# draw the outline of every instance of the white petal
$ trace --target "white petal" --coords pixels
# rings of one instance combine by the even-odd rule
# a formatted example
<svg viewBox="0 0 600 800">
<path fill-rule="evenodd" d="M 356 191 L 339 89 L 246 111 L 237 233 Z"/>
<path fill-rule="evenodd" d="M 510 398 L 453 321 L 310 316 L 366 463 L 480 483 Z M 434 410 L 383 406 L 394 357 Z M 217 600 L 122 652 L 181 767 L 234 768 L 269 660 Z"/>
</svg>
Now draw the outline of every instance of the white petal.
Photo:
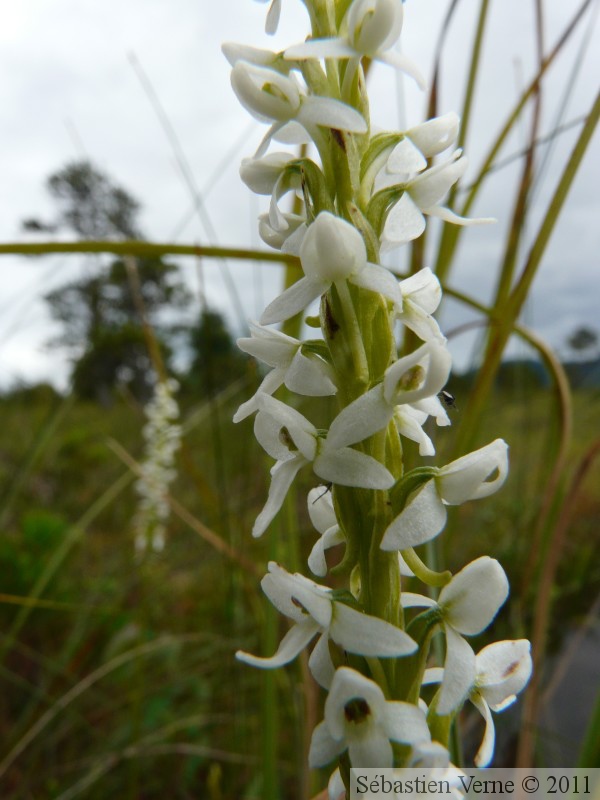
<svg viewBox="0 0 600 800">
<path fill-rule="evenodd" d="M 282 254 L 283 253 L 300 257 L 299 256 L 301 246 L 308 229 L 307 223 L 303 222 L 286 238 L 281 247 Z"/>
<path fill-rule="evenodd" d="M 283 614 L 299 622 L 304 621 L 309 614 L 322 629 L 328 627 L 331 620 L 332 611 L 331 590 L 318 584 L 298 573 L 291 574 L 275 562 L 271 561 L 268 567 L 269 571 L 261 581 L 261 587 L 275 608 Z"/>
<path fill-rule="evenodd" d="M 237 97 L 246 110 L 261 121 L 269 121 L 286 122 L 301 112 L 301 96 L 297 82 L 290 77 L 281 74 L 277 70 L 243 61 L 236 61 L 231 73 L 231 84 Z M 276 93 L 271 90 L 274 86 Z"/>
<path fill-rule="evenodd" d="M 329 630 L 330 638 L 345 650 L 358 655 L 388 657 L 405 655 L 414 652 L 417 647 L 416 643 L 402 630 L 381 619 L 367 615 L 340 602 L 334 602 L 332 618 Z"/>
<path fill-rule="evenodd" d="M 442 297 L 442 292 L 438 277 L 428 268 L 423 268 L 413 275 L 401 281 L 400 286 L 403 297 L 411 300 L 426 312 L 432 314 L 438 307 Z"/>
<path fill-rule="evenodd" d="M 244 337 L 237 340 L 238 347 L 243 351 L 267 364 L 272 367 L 288 366 L 291 362 L 301 343 L 297 340 L 279 331 L 261 326 L 250 321 L 251 338 Z"/>
<path fill-rule="evenodd" d="M 448 750 L 437 742 L 424 742 L 418 744 L 414 749 L 408 766 L 415 768 L 441 768 L 446 769 L 450 762 Z"/>
<path fill-rule="evenodd" d="M 359 767 L 364 769 L 389 768 L 393 767 L 393 752 L 391 744 L 385 734 L 378 728 L 373 728 L 367 735 L 354 738 L 350 741 L 348 747 L 350 762 L 353 768 Z"/>
<path fill-rule="evenodd" d="M 439 667 L 435 667 L 433 668 L 429 668 L 425 670 L 422 681 L 422 686 L 426 685 L 430 685 L 436 683 L 441 683 L 443 679 L 444 669 Z"/>
<path fill-rule="evenodd" d="M 306 357 L 299 348 L 287 371 L 285 378 L 285 385 L 292 391 L 305 396 L 329 396 L 337 393 L 337 388 L 328 375 L 329 369 L 328 365 L 318 357 Z"/>
<path fill-rule="evenodd" d="M 331 659 L 329 650 L 328 637 L 326 633 L 320 636 L 309 658 L 308 665 L 312 675 L 320 686 L 326 689 L 330 688 L 335 672 L 335 668 Z"/>
<path fill-rule="evenodd" d="M 508 583 L 505 572 L 495 559 L 483 556 L 465 566 L 461 571 L 454 575 L 450 582 L 441 590 L 437 604 L 442 608 L 446 622 L 456 630 L 466 635 L 477 635 L 489 625 L 508 596 Z"/>
<path fill-rule="evenodd" d="M 254 47 L 247 45 L 229 42 L 222 44 L 221 49 L 227 60 L 232 67 L 239 61 L 243 60 L 257 65 L 268 66 L 272 64 L 277 58 L 278 54 L 268 50 Z"/>
<path fill-rule="evenodd" d="M 399 312 L 402 308 L 402 296 L 397 279 L 386 268 L 373 264 L 369 263 L 366 267 L 351 277 L 350 282 L 356 285 L 374 292 L 381 294 L 392 302 Z"/>
<path fill-rule="evenodd" d="M 434 480 L 430 480 L 426 483 L 410 498 L 408 503 L 401 513 L 395 518 L 385 531 L 381 544 L 382 550 L 402 550 L 417 546 L 434 538 L 440 533 L 446 523 L 447 513 L 443 504 L 439 497 Z"/>
<path fill-rule="evenodd" d="M 349 45 L 345 39 L 330 37 L 332 38 L 311 39 L 303 43 L 291 46 L 285 50 L 284 57 L 287 60 L 304 60 L 312 58 L 320 59 L 323 58 L 351 58 L 356 56 L 356 51 Z"/>
<path fill-rule="evenodd" d="M 329 800 L 344 800 L 345 796 L 345 787 L 340 772 L 339 767 L 331 774 L 328 784 L 328 796 Z"/>
<path fill-rule="evenodd" d="M 322 767 L 328 764 L 347 748 L 344 741 L 337 741 L 333 739 L 324 720 L 315 729 L 312 735 L 308 759 L 310 768 L 317 768 Z"/>
<path fill-rule="evenodd" d="M 242 651 L 236 652 L 236 658 L 241 661 L 252 666 L 268 669 L 280 667 L 292 661 L 315 636 L 319 629 L 317 624 L 311 618 L 303 622 L 295 625 L 289 630 L 282 640 L 276 653 L 271 658 L 261 658 Z"/>
<path fill-rule="evenodd" d="M 418 207 L 406 191 L 388 213 L 382 235 L 382 245 L 384 249 L 411 241 L 419 237 L 425 229 L 425 219 Z"/>
<path fill-rule="evenodd" d="M 439 426 L 447 426 L 451 424 L 445 409 L 437 396 L 427 398 L 417 401 L 414 405 L 414 407 L 435 418 L 436 424 Z"/>
<path fill-rule="evenodd" d="M 274 419 L 281 429 L 285 428 L 298 449 L 307 460 L 313 460 L 316 450 L 315 438 L 317 429 L 300 413 L 286 404 L 268 395 L 263 394 L 258 397 L 259 410 L 266 412 Z"/>
<path fill-rule="evenodd" d="M 332 282 L 343 280 L 364 269 L 367 263 L 366 247 L 363 238 L 357 229 L 345 220 L 326 211 L 320 213 L 308 229 L 300 249 L 300 258 L 305 275 L 312 280 L 325 282 L 329 285 Z"/>
<path fill-rule="evenodd" d="M 409 355 L 399 359 L 386 370 L 383 383 L 384 389 L 384 396 L 388 403 L 395 405 L 403 403 L 412 403 L 423 398 L 437 394 L 447 382 L 451 366 L 451 355 L 443 341 L 433 340 L 426 343 Z"/>
<path fill-rule="evenodd" d="M 408 174 L 423 171 L 427 166 L 427 162 L 422 153 L 413 143 L 410 139 L 405 137 L 395 146 L 387 161 L 386 170 L 391 173 Z"/>
<path fill-rule="evenodd" d="M 385 721 L 385 731 L 388 737 L 393 741 L 411 744 L 430 741 L 431 737 L 424 714 L 417 706 L 403 702 L 394 701 L 386 703 L 384 715 Z"/>
<path fill-rule="evenodd" d="M 420 338 L 425 342 L 433 340 L 445 340 L 437 321 L 428 313 L 409 299 L 405 299 L 402 313 L 397 316 L 405 326 L 409 328 Z"/>
<path fill-rule="evenodd" d="M 259 411 L 254 420 L 254 434 L 261 447 L 273 458 L 277 461 L 286 461 L 295 457 L 293 452 L 283 443 L 280 435 L 281 425 L 273 416 L 265 411 Z M 257 393 L 256 398 L 257 407 L 258 405 L 259 395 Z"/>
<path fill-rule="evenodd" d="M 241 163 L 240 170 L 240 177 L 247 187 L 256 194 L 269 195 L 273 192 L 275 185 L 281 174 L 289 162 L 294 160 L 295 156 L 289 153 L 281 152 L 275 152 L 258 159 L 252 158 L 244 158 Z"/>
<path fill-rule="evenodd" d="M 371 718 L 370 723 L 375 722 L 382 717 L 386 702 L 382 690 L 376 683 L 349 667 L 342 667 L 337 669 L 328 695 L 325 702 L 324 715 L 331 735 L 338 740 L 344 738 L 348 724 L 345 715 L 345 706 L 349 701 L 363 698 L 369 707 Z"/>
<path fill-rule="evenodd" d="M 421 412 L 406 404 L 395 407 L 394 417 L 399 431 L 401 435 L 419 444 L 419 454 L 422 456 L 431 456 L 435 455 L 435 450 L 432 441 L 422 428 L 426 418 L 422 419 Z"/>
<path fill-rule="evenodd" d="M 485 733 L 480 747 L 474 759 L 475 765 L 480 768 L 487 767 L 492 760 L 494 752 L 495 742 L 495 727 L 490 709 L 484 699 L 475 694 L 472 698 L 472 701 L 482 715 L 485 721 Z"/>
<path fill-rule="evenodd" d="M 325 557 L 325 551 L 345 541 L 345 537 L 338 525 L 334 525 L 322 534 L 314 545 L 308 558 L 308 566 L 314 574 L 321 577 L 326 575 L 327 571 L 327 563 Z"/>
<path fill-rule="evenodd" d="M 308 144 L 312 142 L 312 138 L 303 126 L 294 120 L 290 121 L 279 126 L 276 132 L 272 136 L 277 142 L 294 145 L 301 144 Z"/>
<path fill-rule="evenodd" d="M 365 454 L 347 447 L 333 450 L 326 450 L 315 459 L 313 466 L 315 473 L 324 480 L 341 485 L 361 488 L 385 490 L 391 488 L 395 482 L 394 478 L 386 468 L 373 458 Z"/>
<path fill-rule="evenodd" d="M 272 0 L 270 7 L 268 11 L 265 23 L 265 32 L 270 35 L 273 35 L 277 30 L 280 18 L 281 6 L 281 0 Z"/>
<path fill-rule="evenodd" d="M 402 592 L 401 597 L 401 604 L 403 608 L 420 607 L 426 607 L 431 608 L 436 607 L 437 603 L 431 598 L 411 592 Z"/>
<path fill-rule="evenodd" d="M 400 574 L 405 577 L 415 577 L 413 572 L 407 564 L 399 551 L 398 553 L 398 558 Z"/>
<path fill-rule="evenodd" d="M 421 210 L 430 208 L 437 205 L 448 192 L 453 184 L 459 180 L 467 169 L 468 163 L 466 157 L 460 157 L 460 151 L 456 151 L 447 162 L 436 165 L 412 180 L 408 189 L 413 200 Z"/>
<path fill-rule="evenodd" d="M 236 423 L 246 418 L 259 409 L 258 398 L 259 394 L 271 394 L 279 388 L 283 382 L 285 375 L 285 369 L 273 369 L 265 377 L 254 396 L 240 406 L 233 418 L 233 422 Z"/>
<path fill-rule="evenodd" d="M 333 421 L 330 427 L 327 440 L 329 446 L 336 448 L 349 445 L 363 440 L 386 427 L 393 416 L 393 407 L 386 402 L 383 396 L 383 385 L 379 384 L 355 400 L 343 409 Z"/>
<path fill-rule="evenodd" d="M 272 477 L 266 504 L 256 519 L 252 532 L 254 538 L 260 537 L 274 518 L 280 509 L 291 484 L 299 470 L 307 461 L 299 455 L 286 461 L 278 462 L 271 471 Z"/>
<path fill-rule="evenodd" d="M 427 84 L 422 74 L 414 62 L 404 55 L 394 50 L 389 50 L 384 54 L 379 54 L 378 59 L 402 71 L 413 78 L 421 90 L 427 89 Z"/>
<path fill-rule="evenodd" d="M 335 513 L 331 494 L 326 486 L 318 486 L 309 491 L 307 502 L 308 511 L 311 522 L 317 531 L 322 534 L 332 527 L 337 525 L 337 519 Z"/>
<path fill-rule="evenodd" d="M 350 6 L 344 21 L 348 32 L 348 40 L 358 53 L 376 57 L 381 52 L 392 46 L 400 37 L 403 21 L 403 5 L 396 0 L 355 0 Z"/>
<path fill-rule="evenodd" d="M 294 316 L 308 307 L 312 301 L 319 297 L 328 289 L 330 284 L 322 281 L 317 281 L 303 277 L 271 302 L 265 310 L 261 318 L 261 324 L 269 324 L 283 321 Z"/>
<path fill-rule="evenodd" d="M 448 625 L 445 627 L 446 643 L 446 657 L 444 667 L 444 675 L 436 713 L 443 716 L 447 715 L 459 707 L 469 693 L 475 682 L 475 654 L 467 642 Z"/>
<path fill-rule="evenodd" d="M 282 250 L 282 252 L 288 252 L 288 243 L 295 237 L 299 230 L 305 228 L 305 220 L 302 216 L 289 213 L 285 213 L 284 216 L 287 226 L 286 230 L 277 230 L 272 227 L 270 223 L 268 214 L 261 214 L 258 218 L 258 231 L 261 238 L 266 244 L 273 248 Z M 297 253 L 292 254 L 297 255 Z"/>
<path fill-rule="evenodd" d="M 503 710 L 527 684 L 532 672 L 532 663 L 529 640 L 523 640 L 502 641 L 491 644 L 481 650 L 476 656 L 477 680 L 477 687 L 479 692 L 491 708 L 496 711 Z"/>
<path fill-rule="evenodd" d="M 438 488 L 444 501 L 451 505 L 461 504 L 467 500 L 483 498 L 495 492 L 504 484 L 508 471 L 508 446 L 501 438 L 476 451 L 460 458 L 441 468 L 438 477 Z"/>
<path fill-rule="evenodd" d="M 449 147 L 457 139 L 460 122 L 458 115 L 453 112 L 429 120 L 409 130 L 406 134 L 420 151 L 428 158 L 438 154 Z"/>
<path fill-rule="evenodd" d="M 297 116 L 297 120 L 305 126 L 317 125 L 361 134 L 367 133 L 367 125 L 360 113 L 350 106 L 332 98 L 309 96 L 303 99 L 300 111 Z"/>
</svg>

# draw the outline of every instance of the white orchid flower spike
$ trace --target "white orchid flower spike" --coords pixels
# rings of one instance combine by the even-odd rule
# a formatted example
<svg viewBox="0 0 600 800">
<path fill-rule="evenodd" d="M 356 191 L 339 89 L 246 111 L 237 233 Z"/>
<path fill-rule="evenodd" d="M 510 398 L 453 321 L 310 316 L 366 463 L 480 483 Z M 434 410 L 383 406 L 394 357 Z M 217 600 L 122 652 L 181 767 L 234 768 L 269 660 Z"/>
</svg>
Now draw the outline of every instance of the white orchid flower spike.
<svg viewBox="0 0 600 800">
<path fill-rule="evenodd" d="M 321 212 L 305 233 L 299 252 L 302 266 L 305 276 L 277 297 L 265 310 L 261 318 L 261 324 L 280 322 L 294 316 L 327 291 L 331 285 L 348 280 L 355 285 L 383 295 L 391 301 L 400 312 L 402 305 L 401 291 L 397 281 L 387 269 L 368 262 L 364 240 L 356 228 L 344 220 L 328 212 Z"/>
<path fill-rule="evenodd" d="M 331 685 L 334 669 L 328 649 L 328 638 L 348 652 L 363 656 L 394 657 L 408 655 L 416 650 L 417 645 L 404 631 L 383 620 L 368 615 L 341 602 L 335 600 L 331 589 L 317 584 L 298 573 L 291 574 L 274 562 L 269 562 L 268 571 L 261 583 L 264 592 L 276 608 L 295 623 L 282 640 L 276 653 L 271 658 L 261 658 L 239 650 L 236 654 L 237 659 L 253 666 L 267 669 L 280 667 L 290 662 L 319 634 L 320 638 L 309 659 L 309 666 L 316 680 L 326 689 Z"/>
<path fill-rule="evenodd" d="M 392 49 L 400 37 L 403 21 L 403 6 L 401 0 L 354 0 L 349 9 L 342 24 L 345 35 L 319 39 L 311 39 L 301 44 L 292 46 L 285 51 L 285 58 L 297 61 L 313 58 L 319 59 L 324 58 L 349 59 L 358 62 L 363 56 L 386 63 L 403 71 L 414 79 L 422 90 L 426 87 L 424 78 L 414 63 L 406 57 Z"/>
<path fill-rule="evenodd" d="M 391 768 L 393 764 L 393 753 L 391 741 L 412 744 L 431 740 L 424 713 L 416 706 L 403 702 L 386 700 L 382 690 L 376 683 L 350 668 L 341 666 L 335 673 L 325 705 L 324 720 L 314 729 L 309 752 L 309 765 L 313 768 L 325 766 L 342 753 L 348 750 L 351 766 L 365 768 Z"/>
<path fill-rule="evenodd" d="M 422 607 L 437 609 L 446 638 L 446 656 L 441 689 L 436 710 L 439 715 L 448 715 L 462 703 L 476 683 L 476 665 L 475 654 L 463 636 L 473 636 L 482 632 L 492 621 L 507 598 L 509 589 L 506 575 L 500 564 L 494 559 L 484 556 L 470 563 L 457 573 L 441 591 L 437 602 L 431 598 L 407 592 L 402 592 L 401 601 L 403 608 Z"/>
<path fill-rule="evenodd" d="M 358 398 L 340 412 L 330 427 L 328 440 L 336 447 L 341 447 L 353 442 L 361 441 L 386 427 L 394 416 L 396 407 L 406 403 L 410 404 L 437 394 L 447 382 L 451 364 L 451 356 L 444 343 L 433 339 L 411 354 L 398 360 L 386 370 L 383 381 Z M 410 421 L 401 417 L 400 423 L 405 425 L 405 430 L 410 429 L 412 434 L 408 438 L 419 438 L 412 423 L 418 424 L 421 417 L 417 416 Z"/>
<path fill-rule="evenodd" d="M 254 431 L 257 439 L 266 452 L 277 460 L 271 471 L 271 482 L 267 502 L 255 521 L 253 532 L 254 538 L 262 535 L 281 507 L 289 488 L 297 473 L 304 465 L 312 463 L 313 471 L 325 481 L 347 486 L 371 489 L 389 489 L 394 483 L 394 478 L 384 466 L 373 458 L 349 447 L 331 446 L 327 437 L 298 412 L 269 395 L 261 394 L 258 398 L 259 411 L 255 419 Z"/>
<path fill-rule="evenodd" d="M 313 547 L 308 559 L 308 566 L 314 574 L 320 577 L 325 576 L 327 572 L 327 564 L 324 551 L 345 541 L 344 535 L 341 530 L 334 511 L 331 493 L 326 486 L 319 486 L 309 491 L 308 497 L 308 511 L 312 524 L 321 535 Z"/>
<path fill-rule="evenodd" d="M 495 492 L 504 484 L 508 471 L 508 445 L 501 439 L 497 439 L 483 448 L 460 458 L 437 470 L 435 476 L 426 482 L 410 497 L 406 506 L 385 531 L 381 546 L 385 550 L 402 550 L 422 544 L 436 537 L 444 527 L 447 516 L 446 505 L 459 505 L 466 501 L 485 497 Z"/>
<path fill-rule="evenodd" d="M 332 370 L 326 362 L 314 354 L 304 355 L 302 348 L 304 343 L 281 332 L 263 327 L 255 323 L 249 323 L 251 337 L 238 339 L 237 344 L 240 349 L 273 368 L 265 377 L 254 396 L 242 404 L 233 418 L 233 422 L 239 422 L 258 410 L 258 395 L 263 394 L 271 395 L 283 384 L 292 391 L 302 395 L 317 396 L 329 396 L 335 394 L 337 390 L 332 380 Z"/>
<path fill-rule="evenodd" d="M 448 160 L 423 171 L 400 184 L 405 192 L 389 212 L 382 233 L 382 249 L 387 250 L 418 238 L 426 228 L 425 215 L 438 217 L 444 221 L 465 226 L 495 222 L 494 218 L 467 218 L 459 216 L 449 209 L 439 205 L 454 184 L 462 177 L 468 166 L 467 158 L 461 155 L 462 150 L 456 150 Z M 388 160 L 388 171 L 392 171 L 389 166 Z M 408 164 L 402 166 L 413 166 Z"/>
<path fill-rule="evenodd" d="M 514 703 L 518 695 L 526 686 L 532 673 L 531 642 L 523 640 L 505 640 L 491 644 L 481 650 L 475 657 L 475 680 L 468 697 L 484 717 L 485 731 L 483 740 L 474 760 L 476 767 L 487 767 L 492 761 L 495 743 L 495 728 L 491 712 L 501 712 Z M 444 674 L 443 668 L 433 668 L 425 671 L 423 685 L 442 682 Z"/>
<path fill-rule="evenodd" d="M 257 157 L 264 154 L 272 138 L 286 125 L 291 122 L 297 122 L 309 135 L 316 132 L 318 126 L 365 134 L 367 126 L 362 116 L 353 107 L 331 98 L 307 95 L 293 75 L 284 75 L 277 71 L 266 66 L 261 66 L 242 60 L 237 60 L 232 70 L 231 77 L 232 86 L 241 104 L 257 119 L 272 124 L 256 152 Z"/>
</svg>

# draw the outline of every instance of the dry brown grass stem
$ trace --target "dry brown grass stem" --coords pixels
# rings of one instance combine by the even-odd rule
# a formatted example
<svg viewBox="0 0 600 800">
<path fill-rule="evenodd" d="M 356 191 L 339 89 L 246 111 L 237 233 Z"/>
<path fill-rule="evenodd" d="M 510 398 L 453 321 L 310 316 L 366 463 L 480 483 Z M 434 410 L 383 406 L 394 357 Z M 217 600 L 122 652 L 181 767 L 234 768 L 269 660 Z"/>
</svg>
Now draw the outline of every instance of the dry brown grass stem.
<svg viewBox="0 0 600 800">
<path fill-rule="evenodd" d="M 531 636 L 534 668 L 531 681 L 525 695 L 522 728 L 517 755 L 517 767 L 531 767 L 533 763 L 535 744 L 535 726 L 540 705 L 541 671 L 545 650 L 547 632 L 552 604 L 552 593 L 566 535 L 577 507 L 579 497 L 585 478 L 600 450 L 600 440 L 596 440 L 589 448 L 580 462 L 573 478 L 550 538 L 548 554 L 543 565 L 537 594 L 535 599 L 533 632 Z"/>
</svg>

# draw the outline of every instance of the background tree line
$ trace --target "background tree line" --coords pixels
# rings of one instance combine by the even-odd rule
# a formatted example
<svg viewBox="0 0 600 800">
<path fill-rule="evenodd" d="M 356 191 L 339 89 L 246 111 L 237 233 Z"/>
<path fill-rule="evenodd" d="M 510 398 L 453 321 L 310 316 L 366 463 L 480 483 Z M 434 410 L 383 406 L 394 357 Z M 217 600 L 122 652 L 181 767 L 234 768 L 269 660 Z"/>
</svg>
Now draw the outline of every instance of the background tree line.
<svg viewBox="0 0 600 800">
<path fill-rule="evenodd" d="M 158 342 L 167 369 L 178 376 L 183 388 L 201 396 L 214 393 L 246 372 L 247 360 L 238 350 L 222 315 L 213 309 L 203 308 L 193 323 L 181 321 L 189 318 L 193 298 L 182 280 L 178 266 L 163 258 L 137 258 L 133 274 L 125 259 L 92 256 L 86 261 L 84 277 L 69 282 L 45 295 L 52 317 L 61 324 L 62 333 L 51 343 L 69 349 L 72 363 L 71 379 L 73 391 L 81 398 L 109 404 L 116 390 L 127 390 L 142 403 L 150 396 L 156 377 L 143 330 L 140 307 Z M 140 204 L 131 194 L 87 160 L 69 163 L 48 177 L 46 185 L 56 207 L 55 219 L 48 221 L 31 218 L 22 222 L 25 230 L 41 232 L 69 231 L 82 239 L 145 239 L 139 223 Z"/>
</svg>

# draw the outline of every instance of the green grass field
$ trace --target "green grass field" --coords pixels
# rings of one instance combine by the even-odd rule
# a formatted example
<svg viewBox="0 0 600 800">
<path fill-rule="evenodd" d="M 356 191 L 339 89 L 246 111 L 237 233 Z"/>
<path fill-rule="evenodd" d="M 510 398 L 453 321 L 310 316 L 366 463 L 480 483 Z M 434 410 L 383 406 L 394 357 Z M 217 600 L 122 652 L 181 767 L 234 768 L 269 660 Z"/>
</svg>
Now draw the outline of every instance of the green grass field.
<svg viewBox="0 0 600 800">
<path fill-rule="evenodd" d="M 251 524 L 267 493 L 267 461 L 252 436 L 249 420 L 235 428 L 229 420 L 248 387 L 238 387 L 211 404 L 184 400 L 184 418 L 190 425 L 178 461 L 179 475 L 171 493 L 176 502 L 165 551 L 142 558 L 135 555 L 131 522 L 136 504 L 133 475 L 115 451 L 114 441 L 136 460 L 142 455 L 142 410 L 124 398 L 108 409 L 63 399 L 45 387 L 10 394 L 1 401 L 4 433 L 0 452 L 2 537 L 0 543 L 1 682 L 1 795 L 4 800 L 32 798 L 243 798 L 261 797 L 261 765 L 267 743 L 276 741 L 282 798 L 299 798 L 308 731 L 300 720 L 315 713 L 320 700 L 314 686 L 305 682 L 306 665 L 300 662 L 270 675 L 238 664 L 232 656 L 238 647 L 264 653 L 279 636 L 278 622 L 259 593 L 257 578 L 273 556 L 293 570 L 306 556 L 314 539 L 307 517 L 303 487 L 311 488 L 311 476 L 302 472 L 302 482 L 268 533 L 259 542 L 250 539 Z M 452 569 L 486 552 L 502 561 L 512 583 L 510 606 L 486 635 L 490 639 L 531 636 L 543 566 L 549 556 L 556 513 L 535 544 L 536 526 L 551 464 L 547 455 L 554 433 L 551 392 L 517 389 L 496 391 L 482 426 L 478 445 L 501 435 L 511 444 L 511 471 L 507 484 L 497 496 L 453 510 L 441 558 Z M 550 619 L 541 685 L 548 687 L 559 671 L 569 672 L 578 657 L 571 638 L 592 636 L 590 615 L 600 593 L 600 565 L 597 560 L 600 463 L 592 460 L 580 483 L 552 580 Z M 600 406 L 597 393 L 579 392 L 574 395 L 574 435 L 557 494 L 565 493 L 598 428 Z M 573 765 L 577 746 L 560 740 L 561 720 L 553 730 L 541 721 L 536 733 L 538 758 L 542 764 Z M 500 745 L 498 759 L 511 762 L 520 725 L 518 707 L 497 719 Z M 467 713 L 462 721 L 467 749 L 478 741 L 479 720 Z M 436 434 L 440 465 L 455 433 L 444 428 Z M 595 687 L 589 685 L 587 709 L 591 714 Z M 579 715 L 579 746 L 587 720 Z M 570 704 L 562 690 L 558 713 Z M 300 542 L 287 535 L 299 524 Z"/>
</svg>

